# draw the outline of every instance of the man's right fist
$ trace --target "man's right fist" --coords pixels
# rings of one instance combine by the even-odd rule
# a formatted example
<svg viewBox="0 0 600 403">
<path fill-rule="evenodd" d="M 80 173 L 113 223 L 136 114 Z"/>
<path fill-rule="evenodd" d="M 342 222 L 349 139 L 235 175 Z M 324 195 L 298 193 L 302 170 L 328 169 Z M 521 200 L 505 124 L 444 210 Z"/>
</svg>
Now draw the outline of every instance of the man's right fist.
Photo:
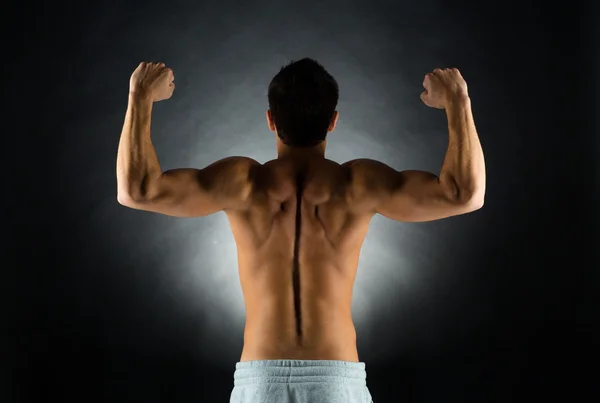
<svg viewBox="0 0 600 403">
<path fill-rule="evenodd" d="M 425 90 L 421 95 L 421 99 L 427 106 L 440 109 L 445 109 L 447 104 L 452 100 L 468 96 L 468 91 L 466 83 L 458 69 L 454 68 L 450 69 L 436 69 L 431 73 L 426 74 L 424 79 L 423 86 Z"/>
<path fill-rule="evenodd" d="M 156 63 L 142 62 L 133 73 L 130 79 L 130 93 L 150 98 L 153 102 L 169 99 L 172 95 L 176 85 L 173 83 L 174 77 L 172 70 L 166 67 L 164 63 Z"/>
</svg>

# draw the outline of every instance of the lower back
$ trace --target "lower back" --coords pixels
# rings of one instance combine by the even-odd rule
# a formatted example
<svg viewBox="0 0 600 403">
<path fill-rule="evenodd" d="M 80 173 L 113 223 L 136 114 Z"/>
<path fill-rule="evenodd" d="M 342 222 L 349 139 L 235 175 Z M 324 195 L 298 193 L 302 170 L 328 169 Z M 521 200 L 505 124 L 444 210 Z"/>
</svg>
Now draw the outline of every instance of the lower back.
<svg viewBox="0 0 600 403">
<path fill-rule="evenodd" d="M 273 359 L 301 359 L 312 360 L 319 359 L 351 361 L 358 361 L 356 346 L 356 334 L 350 311 L 350 293 L 344 290 L 348 287 L 340 284 L 339 289 L 332 293 L 329 302 L 322 292 L 318 293 L 304 292 L 300 310 L 294 307 L 293 294 L 279 288 L 255 286 L 251 287 L 252 291 L 245 294 L 246 310 L 246 325 L 244 335 L 244 347 L 241 361 Z M 297 317 L 299 311 L 302 318 L 299 327 Z"/>
</svg>

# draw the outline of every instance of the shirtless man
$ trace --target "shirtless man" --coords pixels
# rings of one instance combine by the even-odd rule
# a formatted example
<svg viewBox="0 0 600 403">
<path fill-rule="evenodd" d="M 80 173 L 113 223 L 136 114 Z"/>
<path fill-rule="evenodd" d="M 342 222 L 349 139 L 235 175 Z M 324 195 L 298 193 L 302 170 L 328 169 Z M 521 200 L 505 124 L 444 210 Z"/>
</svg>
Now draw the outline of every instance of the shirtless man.
<svg viewBox="0 0 600 403">
<path fill-rule="evenodd" d="M 171 98 L 175 87 L 173 72 L 162 63 L 141 63 L 131 76 L 129 102 L 118 150 L 117 165 L 118 201 L 126 207 L 180 217 L 198 217 L 225 211 L 237 245 L 239 273 L 246 309 L 246 320 L 243 350 L 235 371 L 230 403 L 274 402 L 365 403 L 372 401 L 366 382 L 365 364 L 359 361 L 356 344 L 356 334 L 351 315 L 351 298 L 360 250 L 371 219 L 376 213 L 396 221 L 423 222 L 467 213 L 482 208 L 486 184 L 484 158 L 474 123 L 466 83 L 457 69 L 437 69 L 425 75 L 421 99 L 428 107 L 446 110 L 449 132 L 449 145 L 439 176 L 423 171 L 398 171 L 376 160 L 359 159 L 340 164 L 325 158 L 326 135 L 334 130 L 337 120 L 338 84 L 315 60 L 305 59 L 286 65 L 273 79 L 268 92 L 269 109 L 266 114 L 268 128 L 276 134 L 277 158 L 262 164 L 250 158 L 236 156 L 217 161 L 202 169 L 176 169 L 162 172 L 150 137 L 152 103 Z"/>
</svg>

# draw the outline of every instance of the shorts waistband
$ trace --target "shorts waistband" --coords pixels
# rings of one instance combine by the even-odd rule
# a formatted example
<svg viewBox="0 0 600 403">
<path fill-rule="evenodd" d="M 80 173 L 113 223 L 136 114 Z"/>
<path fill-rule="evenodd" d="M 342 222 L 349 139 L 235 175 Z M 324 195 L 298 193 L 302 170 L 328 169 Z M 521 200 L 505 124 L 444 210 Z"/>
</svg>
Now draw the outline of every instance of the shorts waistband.
<svg viewBox="0 0 600 403">
<path fill-rule="evenodd" d="M 234 373 L 234 385 L 236 386 L 260 383 L 293 383 L 316 382 L 333 382 L 348 383 L 362 386 L 366 386 L 366 376 L 365 363 L 331 360 L 256 360 L 236 363 L 236 369 Z"/>
</svg>

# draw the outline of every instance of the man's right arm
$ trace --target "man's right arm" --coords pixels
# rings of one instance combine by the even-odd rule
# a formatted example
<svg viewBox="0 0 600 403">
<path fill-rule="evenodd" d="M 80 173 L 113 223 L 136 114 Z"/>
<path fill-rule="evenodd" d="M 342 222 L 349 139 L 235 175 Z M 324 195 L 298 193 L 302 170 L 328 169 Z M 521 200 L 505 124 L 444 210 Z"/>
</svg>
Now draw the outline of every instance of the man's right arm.
<svg viewBox="0 0 600 403">
<path fill-rule="evenodd" d="M 450 100 L 445 107 L 448 120 L 449 140 L 446 156 L 439 176 L 432 173 L 421 171 L 397 171 L 387 165 L 377 161 L 364 159 L 352 161 L 345 164 L 351 171 L 353 185 L 357 193 L 363 195 L 356 198 L 372 213 L 377 213 L 394 220 L 410 222 L 430 221 L 471 212 L 483 207 L 486 186 L 484 156 L 477 134 L 472 114 L 469 96 L 459 96 Z"/>
</svg>

